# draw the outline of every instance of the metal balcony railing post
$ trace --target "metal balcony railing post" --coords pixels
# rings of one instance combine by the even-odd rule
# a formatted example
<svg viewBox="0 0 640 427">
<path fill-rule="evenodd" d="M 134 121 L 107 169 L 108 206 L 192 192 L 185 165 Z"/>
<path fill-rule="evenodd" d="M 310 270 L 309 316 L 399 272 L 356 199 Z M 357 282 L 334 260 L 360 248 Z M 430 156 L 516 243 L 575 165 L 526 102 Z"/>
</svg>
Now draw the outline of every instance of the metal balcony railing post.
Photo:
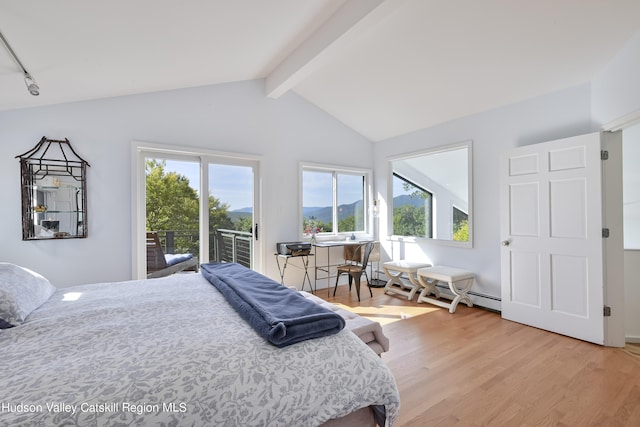
<svg viewBox="0 0 640 427">
<path fill-rule="evenodd" d="M 165 253 L 167 253 L 171 254 L 176 253 L 175 248 L 175 231 L 168 231 L 167 230 L 165 239 L 166 251 Z"/>
</svg>

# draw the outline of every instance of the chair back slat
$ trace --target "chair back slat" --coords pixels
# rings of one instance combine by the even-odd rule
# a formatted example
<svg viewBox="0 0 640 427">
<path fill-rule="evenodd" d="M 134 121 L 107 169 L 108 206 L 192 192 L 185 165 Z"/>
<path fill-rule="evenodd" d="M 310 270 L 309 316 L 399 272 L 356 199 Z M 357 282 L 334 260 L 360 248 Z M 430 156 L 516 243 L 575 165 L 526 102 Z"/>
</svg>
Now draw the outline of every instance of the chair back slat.
<svg viewBox="0 0 640 427">
<path fill-rule="evenodd" d="M 375 243 L 373 242 L 369 242 L 365 244 L 364 252 L 364 256 L 362 262 L 363 270 L 366 269 L 369 261 L 369 258 L 374 247 Z"/>
<path fill-rule="evenodd" d="M 147 232 L 146 235 L 147 268 L 147 272 L 151 272 L 163 269 L 168 267 L 160 241 L 157 232 Z"/>
</svg>

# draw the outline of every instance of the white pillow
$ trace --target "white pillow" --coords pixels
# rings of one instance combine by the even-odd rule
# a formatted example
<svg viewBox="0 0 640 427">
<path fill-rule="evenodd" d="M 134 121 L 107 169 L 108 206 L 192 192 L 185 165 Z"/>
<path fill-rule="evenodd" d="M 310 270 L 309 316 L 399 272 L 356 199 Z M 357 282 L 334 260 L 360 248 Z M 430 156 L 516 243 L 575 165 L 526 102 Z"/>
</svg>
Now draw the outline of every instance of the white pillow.
<svg viewBox="0 0 640 427">
<path fill-rule="evenodd" d="M 49 299 L 56 289 L 48 280 L 39 274 L 25 268 L 9 263 L 0 263 L 0 319 L 17 326 L 23 322 L 29 314 Z"/>
</svg>

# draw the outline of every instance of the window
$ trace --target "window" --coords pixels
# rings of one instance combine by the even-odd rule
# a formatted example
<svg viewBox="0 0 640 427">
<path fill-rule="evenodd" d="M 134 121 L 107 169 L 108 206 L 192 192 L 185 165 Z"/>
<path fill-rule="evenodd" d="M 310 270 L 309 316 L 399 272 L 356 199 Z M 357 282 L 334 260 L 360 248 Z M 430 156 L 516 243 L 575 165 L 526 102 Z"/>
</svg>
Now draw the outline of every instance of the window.
<svg viewBox="0 0 640 427">
<path fill-rule="evenodd" d="M 468 214 L 459 209 L 454 206 L 453 209 L 453 241 L 468 241 L 469 228 L 468 221 Z"/>
<path fill-rule="evenodd" d="M 302 234 L 307 237 L 315 234 L 326 235 L 336 235 L 346 233 L 371 233 L 367 214 L 368 210 L 368 191 L 369 172 L 360 170 L 333 169 L 329 167 L 303 165 L 301 170 Z"/>
<path fill-rule="evenodd" d="M 408 236 L 417 236 L 431 238 L 433 235 L 433 194 L 425 189 L 396 173 L 393 173 L 393 229 L 395 235 Z"/>
</svg>

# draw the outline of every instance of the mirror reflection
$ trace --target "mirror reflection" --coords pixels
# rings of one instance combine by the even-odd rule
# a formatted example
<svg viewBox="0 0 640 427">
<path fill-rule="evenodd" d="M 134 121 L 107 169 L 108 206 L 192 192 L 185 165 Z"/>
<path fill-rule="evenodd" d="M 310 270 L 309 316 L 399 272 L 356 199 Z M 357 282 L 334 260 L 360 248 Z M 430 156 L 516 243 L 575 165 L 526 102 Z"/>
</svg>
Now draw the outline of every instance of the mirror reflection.
<svg viewBox="0 0 640 427">
<path fill-rule="evenodd" d="M 470 244 L 471 204 L 470 184 L 471 170 L 471 142 L 425 152 L 416 153 L 390 161 L 391 180 L 392 220 L 392 235 L 418 237 L 466 243 Z"/>
<path fill-rule="evenodd" d="M 86 169 L 89 165 L 86 161 L 79 157 L 73 149 L 68 139 L 62 140 L 54 140 L 43 137 L 36 146 L 27 152 L 16 157 L 20 159 L 22 196 L 22 228 L 23 240 L 74 238 L 83 238 L 87 236 L 86 183 Z"/>
<path fill-rule="evenodd" d="M 80 207 L 82 203 L 82 188 L 80 183 L 68 177 L 59 177 L 46 176 L 40 179 L 34 176 L 33 183 L 33 199 L 36 203 L 33 215 L 33 238 L 43 238 L 79 236 L 84 235 L 84 214 Z"/>
</svg>

